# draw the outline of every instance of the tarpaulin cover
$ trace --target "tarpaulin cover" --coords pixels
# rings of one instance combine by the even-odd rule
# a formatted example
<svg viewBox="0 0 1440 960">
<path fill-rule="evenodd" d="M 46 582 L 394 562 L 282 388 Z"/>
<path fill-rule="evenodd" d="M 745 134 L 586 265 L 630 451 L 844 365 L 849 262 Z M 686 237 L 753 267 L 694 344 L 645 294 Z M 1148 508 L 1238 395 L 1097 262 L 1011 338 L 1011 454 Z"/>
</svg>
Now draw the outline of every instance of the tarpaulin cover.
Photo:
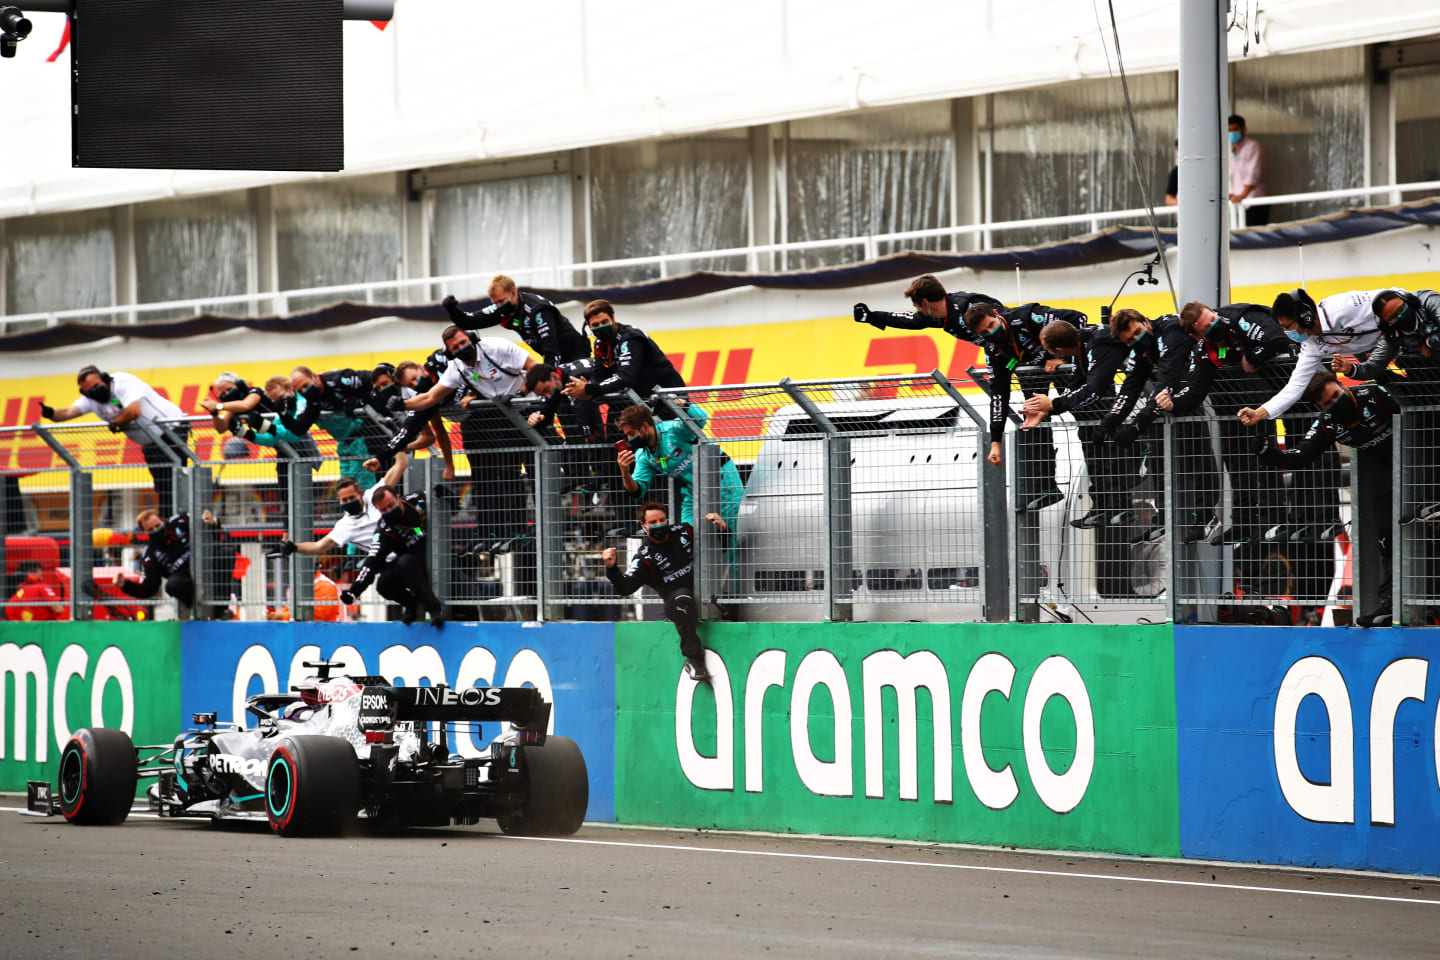
<svg viewBox="0 0 1440 960">
<path fill-rule="evenodd" d="M 558 303 L 604 298 L 620 305 L 676 300 L 747 286 L 794 290 L 813 290 L 858 287 L 910 278 L 923 273 L 960 269 L 1005 271 L 1058 269 L 1096 264 L 1155 253 L 1154 237 L 1147 228 L 1118 225 L 1096 233 L 1034 246 L 962 253 L 905 252 L 863 262 L 781 273 L 701 272 L 625 285 L 572 288 L 527 288 Z M 350 325 L 381 317 L 437 323 L 448 320 L 440 305 L 395 305 L 341 302 L 310 311 L 283 316 L 245 317 L 205 314 L 185 319 L 123 326 L 81 323 L 66 323 L 0 337 L 0 351 L 32 351 L 84 343 L 115 336 L 163 340 L 191 337 L 242 328 L 264 333 L 300 333 Z M 1351 239 L 1418 224 L 1440 224 L 1440 197 L 1393 206 L 1359 208 L 1317 218 L 1231 232 L 1231 250 L 1257 250 Z M 1177 230 L 1169 228 L 1159 231 L 1165 245 L 1175 245 Z M 481 299 L 461 304 L 472 310 L 490 301 Z"/>
</svg>

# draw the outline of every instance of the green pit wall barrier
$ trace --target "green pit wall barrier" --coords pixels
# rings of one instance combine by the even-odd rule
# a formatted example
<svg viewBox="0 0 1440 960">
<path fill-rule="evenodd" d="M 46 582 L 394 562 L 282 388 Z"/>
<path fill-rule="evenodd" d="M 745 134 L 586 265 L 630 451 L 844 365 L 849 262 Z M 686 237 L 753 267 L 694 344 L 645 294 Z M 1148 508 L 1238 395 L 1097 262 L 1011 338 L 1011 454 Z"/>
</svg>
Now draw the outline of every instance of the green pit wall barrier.
<svg viewBox="0 0 1440 960">
<path fill-rule="evenodd" d="M 54 781 L 60 754 L 72 730 L 88 726 L 107 726 L 127 730 L 137 744 L 171 742 L 179 729 L 181 661 L 179 624 L 111 622 L 105 624 L 64 622 L 0 623 L 0 791 L 24 792 L 27 779 Z"/>
<path fill-rule="evenodd" d="M 1145 626 L 934 624 L 710 624 L 704 634 L 713 683 L 697 685 L 681 675 L 675 630 L 666 622 L 616 625 L 616 815 L 621 823 L 878 837 L 1179 856 L 1173 630 L 1169 625 Z"/>
</svg>

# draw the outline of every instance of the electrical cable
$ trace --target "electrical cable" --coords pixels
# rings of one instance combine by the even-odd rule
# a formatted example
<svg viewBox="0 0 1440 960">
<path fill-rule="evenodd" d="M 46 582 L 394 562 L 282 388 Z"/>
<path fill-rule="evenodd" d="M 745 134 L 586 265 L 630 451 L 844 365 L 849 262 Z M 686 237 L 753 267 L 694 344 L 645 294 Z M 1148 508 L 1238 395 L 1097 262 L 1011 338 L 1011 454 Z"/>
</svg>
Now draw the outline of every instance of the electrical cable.
<svg viewBox="0 0 1440 960">
<path fill-rule="evenodd" d="M 1109 11 L 1119 75 L 1125 102 L 1132 142 L 1131 163 L 1135 178 L 1142 191 L 1142 199 L 1157 250 L 1157 254 L 1164 268 L 1175 311 L 1179 310 L 1178 299 L 1168 261 L 1165 255 L 1166 249 L 1150 197 L 1150 186 L 1140 168 L 1138 160 L 1139 147 L 1138 127 L 1128 87 L 1114 9 L 1113 0 L 1106 0 Z"/>
</svg>

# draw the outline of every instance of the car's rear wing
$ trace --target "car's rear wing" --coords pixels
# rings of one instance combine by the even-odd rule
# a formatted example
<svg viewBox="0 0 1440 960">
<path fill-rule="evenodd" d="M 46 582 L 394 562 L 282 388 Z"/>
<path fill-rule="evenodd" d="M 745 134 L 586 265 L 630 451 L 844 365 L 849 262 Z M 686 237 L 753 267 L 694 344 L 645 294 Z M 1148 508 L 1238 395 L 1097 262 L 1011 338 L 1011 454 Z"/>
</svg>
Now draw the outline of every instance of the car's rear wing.
<svg viewBox="0 0 1440 960">
<path fill-rule="evenodd" d="M 478 687 L 456 688 L 440 685 L 434 686 L 386 688 L 396 706 L 395 720 L 402 721 L 458 720 L 463 721 L 506 721 L 516 727 L 544 730 L 548 725 L 551 708 L 537 689 L 529 687 Z"/>
</svg>

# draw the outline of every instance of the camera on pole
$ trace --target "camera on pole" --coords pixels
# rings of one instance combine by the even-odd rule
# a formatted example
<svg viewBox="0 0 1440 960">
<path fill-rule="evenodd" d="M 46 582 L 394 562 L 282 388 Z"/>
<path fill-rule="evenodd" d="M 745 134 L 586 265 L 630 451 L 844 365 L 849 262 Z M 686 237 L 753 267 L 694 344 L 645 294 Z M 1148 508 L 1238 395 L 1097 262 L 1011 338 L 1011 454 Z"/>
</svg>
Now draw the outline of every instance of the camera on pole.
<svg viewBox="0 0 1440 960">
<path fill-rule="evenodd" d="M 0 57 L 13 58 L 16 54 L 16 44 L 28 37 L 32 29 L 32 22 L 26 18 L 21 10 L 14 6 L 0 6 Z"/>
</svg>

